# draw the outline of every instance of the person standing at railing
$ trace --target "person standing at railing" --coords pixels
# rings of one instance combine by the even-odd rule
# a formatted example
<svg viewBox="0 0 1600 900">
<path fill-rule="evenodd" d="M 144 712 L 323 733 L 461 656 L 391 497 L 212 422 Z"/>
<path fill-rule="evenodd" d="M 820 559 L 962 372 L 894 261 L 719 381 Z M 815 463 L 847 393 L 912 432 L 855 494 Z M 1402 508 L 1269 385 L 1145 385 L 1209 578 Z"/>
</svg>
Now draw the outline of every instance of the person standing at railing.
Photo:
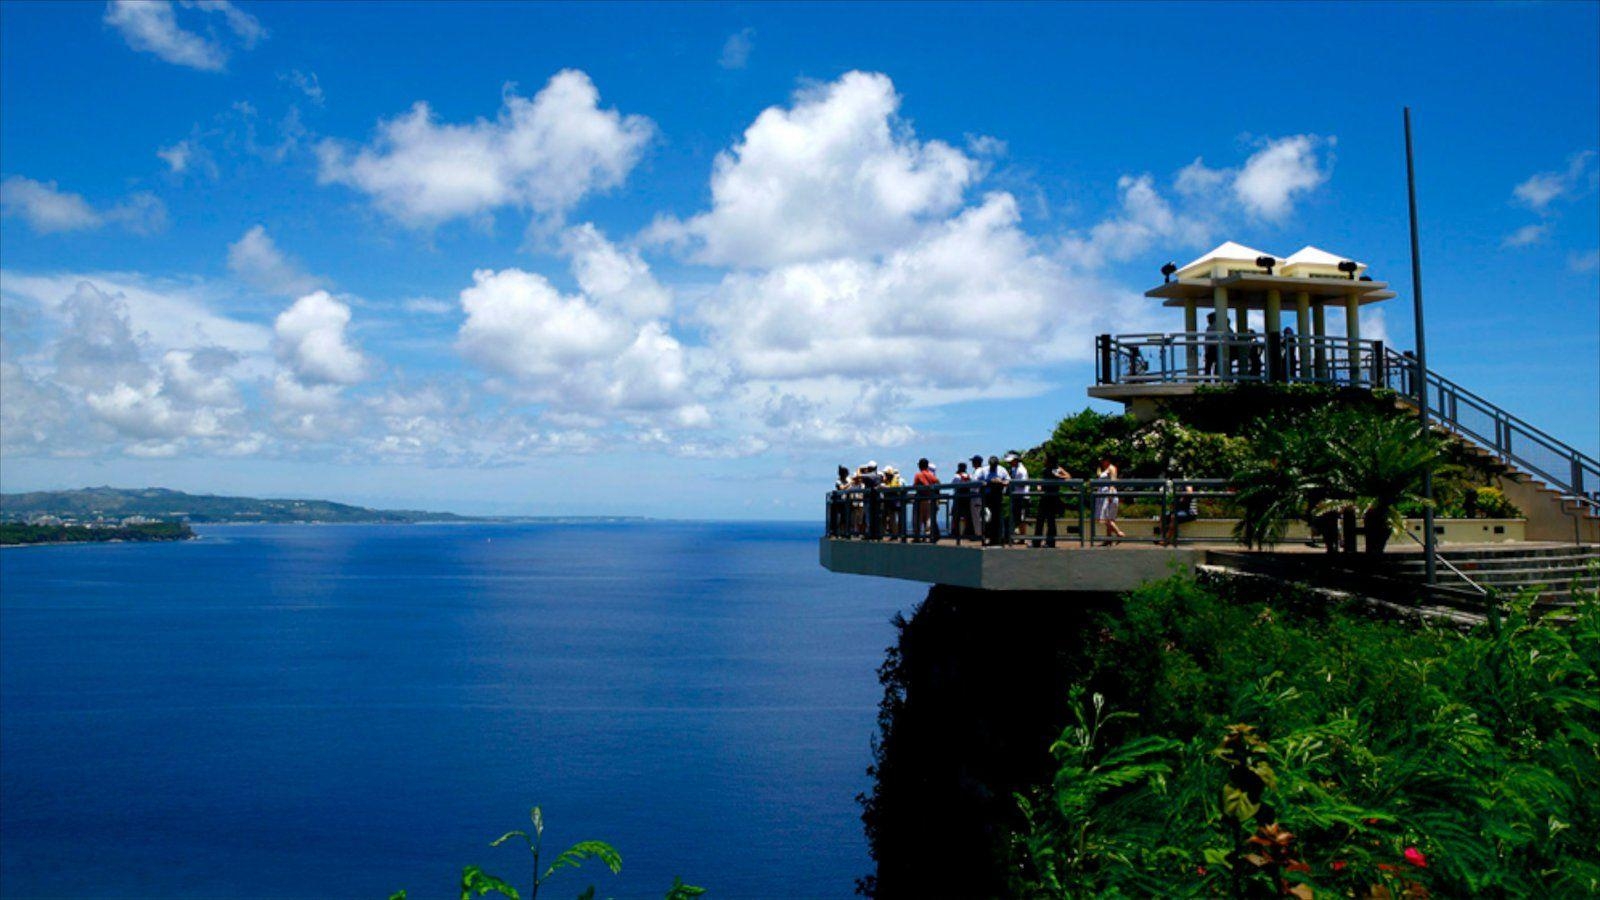
<svg viewBox="0 0 1600 900">
<path fill-rule="evenodd" d="M 1058 464 L 1052 456 L 1046 454 L 1040 478 L 1048 483 L 1041 487 L 1038 509 L 1039 532 L 1044 536 L 1044 547 L 1052 548 L 1056 547 L 1057 531 L 1057 521 L 1066 509 L 1061 494 L 1061 485 L 1054 483 L 1072 479 L 1070 473 Z"/>
<path fill-rule="evenodd" d="M 1010 480 L 1009 472 L 1001 466 L 999 457 L 991 455 L 985 468 L 981 470 L 976 479 L 980 486 L 985 539 L 985 546 L 1003 546 L 1005 542 L 1005 527 L 1004 500 Z"/>
<path fill-rule="evenodd" d="M 840 493 L 851 488 L 853 483 L 850 471 L 846 466 L 840 465 L 837 469 L 837 475 L 833 494 L 830 499 L 829 508 L 829 535 L 840 536 L 848 530 L 850 504 L 847 495 Z"/>
<path fill-rule="evenodd" d="M 974 531 L 974 537 L 980 537 L 986 533 L 986 524 L 983 513 L 981 490 L 982 475 L 985 467 L 982 456 L 974 455 L 971 459 L 970 471 L 974 485 L 969 501 L 969 510 Z"/>
<path fill-rule="evenodd" d="M 1257 333 L 1247 325 L 1241 336 L 1245 343 L 1246 351 L 1248 355 L 1248 371 L 1251 378 L 1259 379 L 1263 373 L 1264 353 L 1263 343 Z M 1243 361 L 1241 361 L 1241 370 L 1243 367 Z"/>
<path fill-rule="evenodd" d="M 1193 485 L 1187 485 L 1184 490 L 1174 495 L 1172 482 L 1168 480 L 1164 490 L 1171 500 L 1172 508 L 1165 516 L 1163 527 L 1163 542 L 1169 546 L 1176 545 L 1180 526 L 1197 518 Z"/>
<path fill-rule="evenodd" d="M 900 537 L 905 529 L 905 496 L 902 490 L 906 485 L 899 472 L 892 464 L 884 468 L 884 481 L 882 486 L 885 491 L 885 531 L 891 537 Z"/>
<path fill-rule="evenodd" d="M 1213 376 L 1217 374 L 1218 362 L 1218 351 L 1221 338 L 1221 333 L 1215 313 L 1208 313 L 1206 320 L 1206 337 L 1204 341 L 1204 365 L 1203 374 L 1207 376 Z"/>
<path fill-rule="evenodd" d="M 1118 479 L 1118 467 L 1107 457 L 1102 457 L 1096 472 L 1095 479 L 1097 483 L 1094 507 L 1094 518 L 1102 524 L 1105 538 L 1101 546 L 1111 546 L 1112 542 L 1109 538 L 1114 535 L 1119 538 L 1128 537 L 1116 523 L 1119 511 L 1119 501 L 1116 487 L 1111 483 Z"/>
<path fill-rule="evenodd" d="M 1298 356 L 1293 328 L 1286 326 L 1283 330 L 1280 350 L 1281 356 L 1280 369 L 1286 380 L 1295 380 L 1298 364 Z"/>
<path fill-rule="evenodd" d="M 937 518 L 938 504 L 936 487 L 939 481 L 928 460 L 924 458 L 918 460 L 918 471 L 913 479 L 918 495 L 915 508 L 915 535 L 922 540 L 936 543 L 939 539 L 939 528 Z"/>
<path fill-rule="evenodd" d="M 956 485 L 952 492 L 950 511 L 950 530 L 957 538 L 974 538 L 976 534 L 969 486 L 972 481 L 972 477 L 968 470 L 968 463 L 964 461 L 957 464 L 956 470 L 952 478 L 952 484 Z"/>
<path fill-rule="evenodd" d="M 1031 489 L 1025 482 L 1029 477 L 1029 473 L 1017 451 L 1011 451 L 1005 458 L 1011 483 L 1011 513 L 1012 535 L 1015 540 L 1026 535 L 1028 505 Z"/>
<path fill-rule="evenodd" d="M 879 473 L 876 461 L 869 461 L 857 477 L 858 483 L 863 490 L 864 523 L 867 539 L 878 540 L 881 536 L 882 520 L 880 488 L 883 482 L 883 475 Z"/>
</svg>

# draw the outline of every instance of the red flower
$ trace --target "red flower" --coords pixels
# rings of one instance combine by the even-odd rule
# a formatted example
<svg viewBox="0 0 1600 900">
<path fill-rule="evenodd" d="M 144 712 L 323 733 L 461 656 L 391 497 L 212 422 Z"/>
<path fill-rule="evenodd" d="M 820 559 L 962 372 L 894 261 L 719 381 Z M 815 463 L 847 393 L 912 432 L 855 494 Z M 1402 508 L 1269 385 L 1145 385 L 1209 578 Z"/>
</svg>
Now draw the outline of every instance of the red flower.
<svg viewBox="0 0 1600 900">
<path fill-rule="evenodd" d="M 1380 819 L 1374 818 L 1364 818 L 1364 823 L 1368 825 L 1375 825 L 1379 824 Z"/>
<path fill-rule="evenodd" d="M 1197 866 L 1197 873 L 1203 876 L 1207 874 L 1207 869 L 1203 866 Z"/>
<path fill-rule="evenodd" d="M 1331 865 L 1333 871 L 1338 872 L 1342 871 L 1347 867 L 1347 863 L 1342 860 L 1334 860 Z"/>
<path fill-rule="evenodd" d="M 1407 847 L 1404 852 L 1404 857 L 1407 862 L 1415 866 L 1425 868 L 1428 864 L 1425 855 L 1415 847 Z"/>
</svg>

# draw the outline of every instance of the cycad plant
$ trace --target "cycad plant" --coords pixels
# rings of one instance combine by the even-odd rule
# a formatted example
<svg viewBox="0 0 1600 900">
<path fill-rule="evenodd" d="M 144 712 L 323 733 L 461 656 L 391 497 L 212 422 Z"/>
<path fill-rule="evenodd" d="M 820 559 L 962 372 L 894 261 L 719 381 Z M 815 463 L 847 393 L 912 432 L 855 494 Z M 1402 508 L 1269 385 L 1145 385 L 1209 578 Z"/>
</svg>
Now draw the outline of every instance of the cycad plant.
<svg viewBox="0 0 1600 900">
<path fill-rule="evenodd" d="M 1329 408 L 1291 417 L 1276 417 L 1262 421 L 1251 434 L 1252 453 L 1234 475 L 1242 516 L 1234 535 L 1250 547 L 1278 543 L 1292 520 L 1303 519 L 1310 523 L 1326 516 L 1352 511 L 1362 520 L 1368 553 L 1382 553 L 1395 529 L 1403 525 L 1401 505 L 1423 506 L 1423 476 L 1440 462 L 1440 441 L 1409 416 L 1360 408 Z M 1353 546 L 1354 535 L 1345 535 L 1346 546 Z"/>
</svg>

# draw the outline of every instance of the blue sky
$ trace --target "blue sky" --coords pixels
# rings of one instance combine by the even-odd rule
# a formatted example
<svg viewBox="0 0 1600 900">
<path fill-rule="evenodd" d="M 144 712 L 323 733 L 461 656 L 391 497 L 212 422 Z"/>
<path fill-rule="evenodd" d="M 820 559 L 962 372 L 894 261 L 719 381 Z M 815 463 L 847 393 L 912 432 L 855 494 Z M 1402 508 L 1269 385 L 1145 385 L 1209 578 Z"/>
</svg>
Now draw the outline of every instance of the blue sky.
<svg viewBox="0 0 1600 900">
<path fill-rule="evenodd" d="M 1169 259 L 1182 263 L 1226 239 L 1285 255 L 1308 243 L 1360 259 L 1401 294 L 1362 326 L 1404 348 L 1412 345 L 1401 106 L 1415 111 L 1430 359 L 1438 370 L 1582 449 L 1600 450 L 1600 3 L 931 6 L 8 3 L 0 22 L 0 173 L 5 183 L 0 235 L 0 480 L 7 491 L 107 483 L 497 513 L 618 513 L 704 517 L 814 517 L 834 464 L 954 459 L 1038 443 L 1060 416 L 1086 406 L 1094 333 L 1182 326 L 1140 296 Z"/>
</svg>

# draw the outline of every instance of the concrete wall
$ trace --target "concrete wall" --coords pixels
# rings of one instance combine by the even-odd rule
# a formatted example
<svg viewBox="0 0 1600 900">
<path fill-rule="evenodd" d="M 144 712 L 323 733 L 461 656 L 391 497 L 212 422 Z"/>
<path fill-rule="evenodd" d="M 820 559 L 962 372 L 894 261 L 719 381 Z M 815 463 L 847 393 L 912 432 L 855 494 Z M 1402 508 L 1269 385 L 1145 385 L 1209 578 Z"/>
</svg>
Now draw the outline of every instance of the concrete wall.
<svg viewBox="0 0 1600 900">
<path fill-rule="evenodd" d="M 1146 547 L 1050 550 L 967 547 L 821 539 L 820 558 L 822 565 L 834 572 L 895 578 L 920 582 L 999 591 L 1121 592 L 1179 572 L 1190 572 L 1205 559 L 1201 549 Z"/>
<path fill-rule="evenodd" d="M 1526 533 L 1527 539 L 1567 542 L 1600 543 L 1600 519 L 1577 516 L 1565 510 L 1558 494 L 1536 480 L 1525 478 L 1499 477 L 1497 482 L 1505 496 L 1523 512 L 1527 520 Z"/>
</svg>

